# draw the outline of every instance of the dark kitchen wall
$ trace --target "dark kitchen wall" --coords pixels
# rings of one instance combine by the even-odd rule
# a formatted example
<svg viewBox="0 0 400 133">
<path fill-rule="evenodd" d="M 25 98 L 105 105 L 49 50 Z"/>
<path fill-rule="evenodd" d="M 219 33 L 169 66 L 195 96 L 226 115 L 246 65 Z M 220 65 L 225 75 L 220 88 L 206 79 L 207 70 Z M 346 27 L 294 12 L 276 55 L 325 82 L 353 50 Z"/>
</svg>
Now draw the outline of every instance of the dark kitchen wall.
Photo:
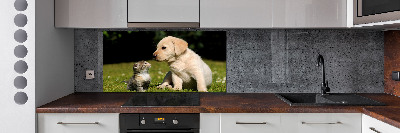
<svg viewBox="0 0 400 133">
<path fill-rule="evenodd" d="M 306 92 L 319 92 L 322 79 L 321 67 L 316 66 L 318 53 L 324 56 L 325 60 L 326 77 L 332 92 L 341 93 L 384 93 L 384 32 L 373 30 L 314 30 L 310 29 L 304 30 L 298 30 L 292 29 L 288 30 L 252 29 L 228 29 L 227 32 L 227 93 L 234 93 L 265 92 L 279 92 L 290 93 L 297 92 L 301 93 Z M 102 38 L 102 29 L 77 29 L 75 32 L 75 92 L 100 92 L 103 90 L 102 85 Z M 85 69 L 95 70 L 95 79 L 89 80 L 85 80 Z"/>
</svg>

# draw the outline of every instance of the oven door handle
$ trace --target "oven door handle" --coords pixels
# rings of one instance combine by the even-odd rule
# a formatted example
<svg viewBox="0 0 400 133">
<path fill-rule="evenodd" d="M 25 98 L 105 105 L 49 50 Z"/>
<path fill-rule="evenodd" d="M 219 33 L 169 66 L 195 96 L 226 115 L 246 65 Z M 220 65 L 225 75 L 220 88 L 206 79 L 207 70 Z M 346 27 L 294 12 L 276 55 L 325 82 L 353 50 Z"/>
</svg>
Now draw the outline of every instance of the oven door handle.
<svg viewBox="0 0 400 133">
<path fill-rule="evenodd" d="M 173 132 L 182 133 L 198 133 L 198 130 L 188 129 L 184 130 L 127 130 L 127 132 L 125 133 L 162 133 L 164 132 L 169 133 Z"/>
</svg>

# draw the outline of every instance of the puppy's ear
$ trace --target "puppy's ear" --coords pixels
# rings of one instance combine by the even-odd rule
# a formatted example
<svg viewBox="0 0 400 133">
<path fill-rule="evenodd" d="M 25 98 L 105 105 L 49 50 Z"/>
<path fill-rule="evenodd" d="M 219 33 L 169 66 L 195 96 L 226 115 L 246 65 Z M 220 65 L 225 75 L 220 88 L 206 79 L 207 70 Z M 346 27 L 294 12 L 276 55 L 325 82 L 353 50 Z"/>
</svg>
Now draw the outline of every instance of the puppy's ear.
<svg viewBox="0 0 400 133">
<path fill-rule="evenodd" d="M 175 51 L 175 55 L 180 55 L 185 52 L 188 47 L 188 43 L 185 41 L 179 38 L 172 37 L 174 38 L 171 39 L 173 44 L 174 44 Z"/>
</svg>

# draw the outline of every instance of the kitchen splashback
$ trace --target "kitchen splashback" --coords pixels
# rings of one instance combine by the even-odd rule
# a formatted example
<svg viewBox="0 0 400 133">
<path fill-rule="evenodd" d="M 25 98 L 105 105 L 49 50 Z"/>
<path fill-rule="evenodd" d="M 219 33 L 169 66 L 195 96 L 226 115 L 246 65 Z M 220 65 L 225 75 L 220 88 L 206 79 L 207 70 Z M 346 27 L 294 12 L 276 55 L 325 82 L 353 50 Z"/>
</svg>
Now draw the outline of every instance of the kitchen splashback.
<svg viewBox="0 0 400 133">
<path fill-rule="evenodd" d="M 322 79 L 321 68 L 316 66 L 318 53 L 324 56 L 325 60 L 326 77 L 332 92 L 341 93 L 384 93 L 384 32 L 373 30 L 311 30 L 313 29 L 302 30 L 292 29 L 288 30 L 250 29 L 241 30 L 237 29 L 223 30 L 227 32 L 227 93 L 277 92 L 281 93 L 304 92 L 319 92 Z M 102 83 L 103 47 L 103 29 L 75 29 L 75 92 L 99 92 L 103 91 Z M 95 78 L 91 80 L 85 80 L 85 70 L 95 70 Z"/>
<path fill-rule="evenodd" d="M 400 31 L 386 31 L 385 34 L 385 42 L 384 69 L 385 74 L 384 81 L 385 85 L 384 87 L 385 93 L 394 94 L 392 95 L 400 96 L 400 82 L 398 81 L 392 80 L 392 71 L 400 71 L 400 66 L 399 61 L 400 63 L 400 58 L 398 50 L 400 50 Z"/>
</svg>

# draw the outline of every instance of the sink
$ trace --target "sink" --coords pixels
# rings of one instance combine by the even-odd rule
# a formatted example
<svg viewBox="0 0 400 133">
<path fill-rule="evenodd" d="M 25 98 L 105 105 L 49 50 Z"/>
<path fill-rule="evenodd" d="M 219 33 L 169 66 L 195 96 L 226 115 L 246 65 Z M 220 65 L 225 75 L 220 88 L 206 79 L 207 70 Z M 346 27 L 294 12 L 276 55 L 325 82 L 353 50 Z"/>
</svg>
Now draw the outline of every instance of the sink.
<svg viewBox="0 0 400 133">
<path fill-rule="evenodd" d="M 384 106 L 385 104 L 356 94 L 340 93 L 331 93 L 322 95 L 319 93 L 278 93 L 280 94 L 275 94 L 276 96 L 291 106 L 321 106 L 332 105 L 351 106 Z"/>
</svg>

